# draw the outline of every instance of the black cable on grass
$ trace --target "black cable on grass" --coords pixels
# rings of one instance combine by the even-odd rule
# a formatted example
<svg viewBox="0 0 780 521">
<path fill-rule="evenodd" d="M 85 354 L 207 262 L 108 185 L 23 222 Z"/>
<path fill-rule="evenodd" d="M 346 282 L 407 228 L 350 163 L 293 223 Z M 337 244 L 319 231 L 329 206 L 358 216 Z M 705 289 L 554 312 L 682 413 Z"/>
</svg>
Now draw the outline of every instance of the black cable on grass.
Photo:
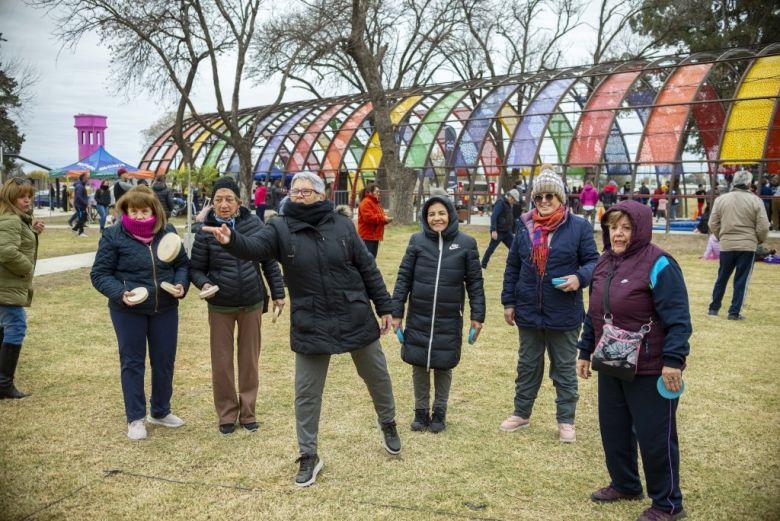
<svg viewBox="0 0 780 521">
<path fill-rule="evenodd" d="M 235 490 L 243 492 L 281 492 L 289 495 L 289 492 L 275 491 L 269 489 L 253 488 L 231 485 L 209 483 L 197 481 L 187 481 L 143 474 L 117 469 L 105 470 L 102 476 L 91 481 L 77 488 L 65 495 L 20 518 L 19 521 L 25 521 L 61 502 L 75 496 L 84 489 L 106 478 L 121 475 L 180 485 L 198 486 L 210 488 L 217 488 Z M 424 513 L 463 519 L 468 519 L 478 521 L 505 521 L 499 518 L 478 516 L 442 510 L 372 502 L 368 501 L 342 499 L 338 501 L 368 506 L 391 509 Z M 476 510 L 486 507 L 482 504 L 476 505 L 465 501 L 464 506 Z"/>
</svg>

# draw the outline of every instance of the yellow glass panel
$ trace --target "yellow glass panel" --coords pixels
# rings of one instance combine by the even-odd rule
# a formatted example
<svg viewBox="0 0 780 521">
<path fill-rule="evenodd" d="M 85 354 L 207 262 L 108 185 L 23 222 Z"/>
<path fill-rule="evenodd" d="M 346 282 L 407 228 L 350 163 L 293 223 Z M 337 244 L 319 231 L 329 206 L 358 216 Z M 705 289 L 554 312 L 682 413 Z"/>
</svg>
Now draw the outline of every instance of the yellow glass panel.
<svg viewBox="0 0 780 521">
<path fill-rule="evenodd" d="M 721 149 L 721 159 L 730 164 L 761 160 L 775 101 L 775 99 L 748 100 L 734 102 L 728 121 Z M 768 97 L 776 97 L 780 91 L 780 56 L 761 57 L 755 61 L 740 86 L 737 98 Z"/>
<path fill-rule="evenodd" d="M 378 133 L 375 131 L 372 135 L 361 162 L 360 171 L 369 170 L 376 170 L 381 160 L 382 154 Z M 418 95 L 409 97 L 404 99 L 393 108 L 390 115 L 392 124 L 397 125 L 406 114 L 422 97 Z"/>
</svg>

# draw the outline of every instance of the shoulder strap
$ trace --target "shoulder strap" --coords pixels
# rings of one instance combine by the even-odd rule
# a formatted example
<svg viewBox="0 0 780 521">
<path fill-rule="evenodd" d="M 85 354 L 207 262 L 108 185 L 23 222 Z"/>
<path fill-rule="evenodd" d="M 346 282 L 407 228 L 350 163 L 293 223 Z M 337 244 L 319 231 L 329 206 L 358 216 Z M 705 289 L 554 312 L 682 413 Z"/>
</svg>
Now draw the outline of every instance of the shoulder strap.
<svg viewBox="0 0 780 521">
<path fill-rule="evenodd" d="M 602 305 L 603 309 L 602 309 L 606 322 L 608 319 L 608 323 L 611 323 L 611 314 L 609 294 L 609 290 L 614 273 L 615 269 L 614 262 L 610 261 L 605 287 L 603 295 Z"/>
</svg>

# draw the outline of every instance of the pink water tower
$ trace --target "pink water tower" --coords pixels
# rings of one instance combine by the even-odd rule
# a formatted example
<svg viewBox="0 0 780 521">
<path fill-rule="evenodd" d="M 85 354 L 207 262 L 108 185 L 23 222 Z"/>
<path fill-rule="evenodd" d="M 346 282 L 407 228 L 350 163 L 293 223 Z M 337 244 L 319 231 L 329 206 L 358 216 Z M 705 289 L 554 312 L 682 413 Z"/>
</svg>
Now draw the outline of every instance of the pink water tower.
<svg viewBox="0 0 780 521">
<path fill-rule="evenodd" d="M 107 117 L 102 115 L 82 114 L 78 114 L 74 116 L 75 123 L 74 126 L 77 130 L 78 156 L 80 160 L 90 155 L 101 146 L 105 146 L 105 131 L 107 127 Z"/>
</svg>

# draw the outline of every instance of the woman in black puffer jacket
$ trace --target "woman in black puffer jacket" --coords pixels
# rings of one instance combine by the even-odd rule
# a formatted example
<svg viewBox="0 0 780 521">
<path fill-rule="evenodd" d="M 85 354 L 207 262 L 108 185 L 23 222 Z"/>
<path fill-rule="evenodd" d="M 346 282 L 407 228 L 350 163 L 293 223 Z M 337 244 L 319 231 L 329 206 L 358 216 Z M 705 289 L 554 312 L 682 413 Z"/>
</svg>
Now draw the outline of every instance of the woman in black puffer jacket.
<svg viewBox="0 0 780 521">
<path fill-rule="evenodd" d="M 238 259 L 218 244 L 212 233 L 197 231 L 191 255 L 191 275 L 194 286 L 204 290 L 217 285 L 220 291 L 208 298 L 213 394 L 220 432 L 227 434 L 234 432 L 236 420 L 246 431 L 257 431 L 255 408 L 259 382 L 258 364 L 261 341 L 261 314 L 268 310 L 267 292 L 260 274 L 260 265 L 269 287 L 275 308 L 281 309 L 284 304 L 284 284 L 278 264 L 274 259 L 268 259 L 260 263 Z M 254 237 L 265 227 L 261 220 L 241 204 L 239 187 L 228 175 L 215 182 L 212 199 L 214 205 L 203 222 L 208 226 L 219 226 L 226 223 L 244 236 Z M 237 359 L 238 363 L 238 395 L 236 391 L 233 366 L 234 332 L 237 325 L 238 329 Z"/>
<path fill-rule="evenodd" d="M 452 370 L 460 361 L 465 293 L 469 296 L 471 324 L 475 331 L 474 339 L 478 336 L 485 318 L 485 303 L 482 274 L 476 240 L 458 230 L 458 220 L 455 208 L 447 197 L 435 195 L 424 204 L 420 218 L 422 231 L 412 236 L 398 273 L 393 295 L 394 329 L 400 328 L 404 313 L 404 306 L 408 298 L 409 308 L 401 353 L 402 359 L 413 366 L 413 378 L 415 397 L 415 419 L 411 426 L 412 430 L 420 431 L 430 426 L 432 432 L 439 432 L 445 429 L 445 418 Z M 429 417 L 430 368 L 434 370 L 435 396 L 433 406 L 433 417 Z"/>
</svg>

